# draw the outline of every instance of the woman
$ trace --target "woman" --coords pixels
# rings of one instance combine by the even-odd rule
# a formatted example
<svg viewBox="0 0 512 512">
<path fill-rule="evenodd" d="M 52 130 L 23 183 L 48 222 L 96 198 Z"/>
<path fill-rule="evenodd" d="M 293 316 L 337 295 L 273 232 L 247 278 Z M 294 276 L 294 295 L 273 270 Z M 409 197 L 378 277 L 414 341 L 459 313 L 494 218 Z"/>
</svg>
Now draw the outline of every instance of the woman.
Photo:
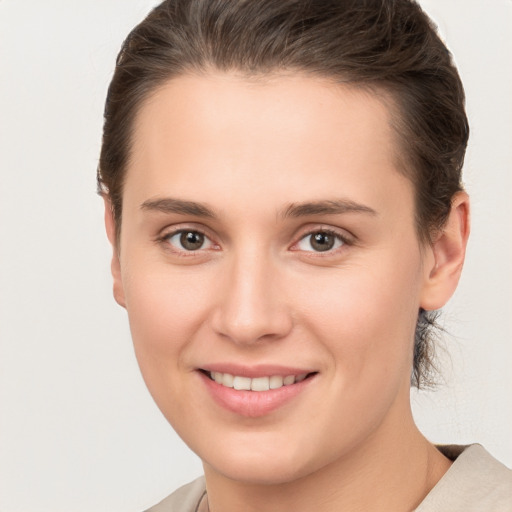
<svg viewBox="0 0 512 512">
<path fill-rule="evenodd" d="M 411 382 L 418 387 L 431 379 L 429 328 L 434 315 L 454 293 L 462 268 L 469 229 L 469 200 L 461 185 L 461 171 L 468 134 L 462 85 L 449 54 L 419 6 L 409 1 L 294 1 L 175 0 L 162 3 L 130 34 L 121 50 L 107 100 L 103 144 L 97 180 L 105 201 L 106 229 L 113 246 L 114 297 L 128 312 L 136 354 L 146 385 L 166 418 L 203 462 L 205 477 L 185 487 L 150 510 L 218 511 L 333 510 L 511 510 L 512 474 L 479 446 L 438 448 L 428 442 L 413 423 L 409 397 Z"/>
</svg>

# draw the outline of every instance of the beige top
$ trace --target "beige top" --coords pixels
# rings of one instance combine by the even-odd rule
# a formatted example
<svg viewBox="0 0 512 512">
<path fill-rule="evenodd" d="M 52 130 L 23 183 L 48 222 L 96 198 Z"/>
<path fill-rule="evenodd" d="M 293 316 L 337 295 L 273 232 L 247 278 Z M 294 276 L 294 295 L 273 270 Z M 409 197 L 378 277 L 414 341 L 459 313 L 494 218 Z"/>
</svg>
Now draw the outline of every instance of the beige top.
<svg viewBox="0 0 512 512">
<path fill-rule="evenodd" d="M 512 471 L 496 460 L 481 445 L 476 444 L 468 446 L 438 446 L 439 450 L 455 462 L 414 512 L 512 512 Z M 197 512 L 200 503 L 206 492 L 204 477 L 202 477 L 182 487 L 146 512 Z"/>
</svg>

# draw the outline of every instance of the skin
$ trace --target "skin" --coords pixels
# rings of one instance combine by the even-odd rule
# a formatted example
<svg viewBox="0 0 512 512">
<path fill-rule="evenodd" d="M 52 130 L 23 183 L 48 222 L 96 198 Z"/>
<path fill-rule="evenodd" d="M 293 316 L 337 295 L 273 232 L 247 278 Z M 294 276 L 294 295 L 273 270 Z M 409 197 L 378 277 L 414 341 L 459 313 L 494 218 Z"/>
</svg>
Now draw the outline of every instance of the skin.
<svg viewBox="0 0 512 512">
<path fill-rule="evenodd" d="M 463 192 L 455 196 L 449 221 L 432 246 L 421 246 L 415 230 L 412 184 L 398 171 L 397 143 L 390 125 L 389 103 L 370 93 L 306 76 L 281 74 L 257 80 L 213 72 L 204 76 L 183 75 L 162 86 L 142 106 L 136 119 L 132 152 L 124 189 L 122 230 L 118 246 L 107 198 L 106 229 L 115 249 L 112 264 L 115 298 L 128 312 L 136 355 L 146 384 L 162 412 L 183 439 L 203 459 L 210 511 L 262 511 L 413 510 L 451 465 L 416 429 L 410 409 L 409 394 L 415 324 L 419 307 L 432 310 L 442 307 L 455 290 L 462 266 L 468 233 L 468 198 Z M 209 396 L 198 368 L 226 362 L 242 365 L 275 364 L 308 369 L 317 373 L 300 394 L 278 409 L 259 417 L 240 416 L 221 407 Z M 204 247 L 187 252 L 174 234 L 182 229 L 206 234 Z M 312 248 L 310 234 L 327 230 L 340 237 L 332 250 L 318 252 Z M 352 207 L 334 211 L 289 209 L 295 204 L 337 201 Z M 196 203 L 209 212 L 179 208 L 169 198 Z"/>
</svg>

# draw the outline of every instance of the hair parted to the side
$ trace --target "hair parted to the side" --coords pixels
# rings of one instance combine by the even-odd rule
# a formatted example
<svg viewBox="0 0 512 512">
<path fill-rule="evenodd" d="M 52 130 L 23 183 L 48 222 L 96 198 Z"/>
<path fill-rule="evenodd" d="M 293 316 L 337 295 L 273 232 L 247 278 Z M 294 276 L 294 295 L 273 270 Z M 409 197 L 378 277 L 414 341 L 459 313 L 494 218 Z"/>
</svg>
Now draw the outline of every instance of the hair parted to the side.
<svg viewBox="0 0 512 512">
<path fill-rule="evenodd" d="M 129 160 L 134 119 L 144 100 L 166 81 L 185 73 L 206 73 L 210 70 L 233 71 L 249 76 L 261 76 L 284 72 L 301 72 L 381 93 L 391 98 L 392 124 L 397 136 L 399 169 L 414 184 L 416 207 L 416 225 L 419 241 L 430 244 L 447 219 L 454 194 L 462 189 L 461 173 L 469 131 L 464 105 L 464 90 L 449 52 L 438 36 L 434 26 L 415 1 L 409 0 L 166 0 L 158 6 L 129 34 L 120 51 L 106 101 L 103 140 L 97 176 L 99 193 L 109 197 L 119 237 L 121 232 L 123 183 Z M 419 311 L 416 333 L 412 384 L 418 387 L 430 384 L 433 367 L 430 333 L 436 312 Z"/>
</svg>

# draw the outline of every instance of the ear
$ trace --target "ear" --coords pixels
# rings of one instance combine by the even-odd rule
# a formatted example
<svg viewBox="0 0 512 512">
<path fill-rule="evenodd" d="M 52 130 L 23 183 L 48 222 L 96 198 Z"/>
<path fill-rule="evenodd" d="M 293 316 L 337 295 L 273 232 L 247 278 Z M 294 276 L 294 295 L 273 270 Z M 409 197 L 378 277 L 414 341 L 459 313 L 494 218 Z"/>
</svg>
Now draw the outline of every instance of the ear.
<svg viewBox="0 0 512 512">
<path fill-rule="evenodd" d="M 425 280 L 422 292 L 420 306 L 426 310 L 434 310 L 442 308 L 453 294 L 458 284 L 464 262 L 467 243 L 470 230 L 470 212 L 468 195 L 464 191 L 456 193 L 453 200 L 450 213 L 446 223 L 428 250 L 428 255 L 425 260 Z"/>
<path fill-rule="evenodd" d="M 126 307 L 121 276 L 121 269 L 120 265 L 118 241 L 116 235 L 115 222 L 113 212 L 112 204 L 110 200 L 107 196 L 104 196 L 105 213 L 104 216 L 107 236 L 112 246 L 113 254 L 111 264 L 111 271 L 113 279 L 113 292 L 114 298 L 119 305 Z"/>
</svg>

